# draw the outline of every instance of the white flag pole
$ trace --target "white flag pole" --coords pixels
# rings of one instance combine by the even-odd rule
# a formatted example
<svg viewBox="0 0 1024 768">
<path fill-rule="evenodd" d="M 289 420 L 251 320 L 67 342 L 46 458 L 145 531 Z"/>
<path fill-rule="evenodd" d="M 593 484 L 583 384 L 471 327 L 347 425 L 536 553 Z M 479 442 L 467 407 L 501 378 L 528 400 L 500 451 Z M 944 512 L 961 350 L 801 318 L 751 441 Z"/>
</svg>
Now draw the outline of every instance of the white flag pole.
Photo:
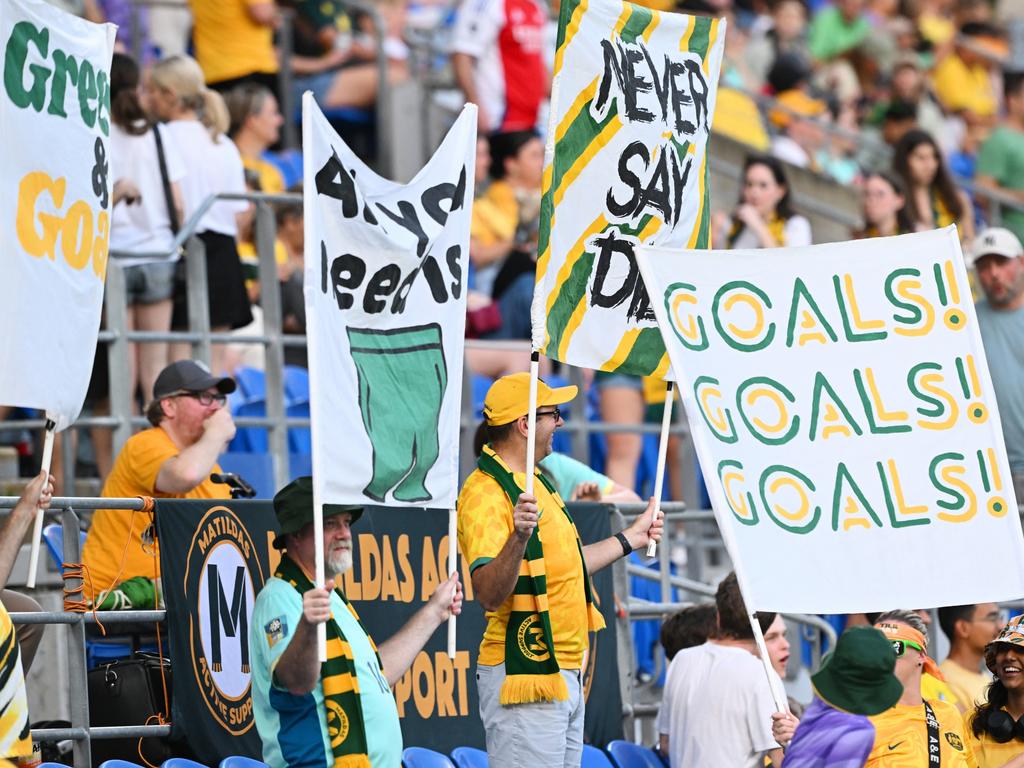
<svg viewBox="0 0 1024 768">
<path fill-rule="evenodd" d="M 458 545 L 457 538 L 457 509 L 449 509 L 448 530 L 448 571 L 449 579 L 457 570 Z M 453 614 L 449 616 L 447 630 L 447 651 L 449 659 L 454 659 L 456 654 L 456 616 Z"/>
<path fill-rule="evenodd" d="M 661 506 L 669 433 L 671 427 L 674 392 L 674 384 L 669 380 L 666 384 L 666 398 L 664 406 L 660 437 L 654 488 L 654 494 L 655 505 L 652 523 L 661 517 Z M 657 551 L 657 542 L 650 540 L 645 555 L 650 558 L 655 556 Z"/>
<path fill-rule="evenodd" d="M 319 340 L 317 332 L 318 323 L 311 317 L 307 329 L 308 360 L 311 409 L 311 430 L 314 435 L 312 456 L 314 548 L 315 560 L 314 587 L 322 589 L 325 585 L 325 562 L 323 542 L 323 505 L 318 478 L 323 477 L 324 469 L 321 465 L 323 458 L 320 452 L 316 450 L 316 433 L 319 427 L 315 405 L 320 399 L 312 393 L 319 385 Z M 313 175 L 312 159 L 314 103 L 312 91 L 305 91 L 302 97 L 302 141 L 307 150 L 303 158 L 303 179 L 310 179 Z M 313 217 L 310 212 L 312 195 L 309 185 L 305 185 L 304 192 L 307 214 L 304 224 L 306 264 L 314 257 L 314 243 L 320 241 L 313 229 Z M 326 635 L 326 623 L 318 623 L 317 628 L 317 654 L 320 662 L 327 662 Z M 307 281 L 306 292 L 312 290 Z"/>
<path fill-rule="evenodd" d="M 761 628 L 754 611 L 749 608 L 744 595 L 744 603 L 748 608 L 750 622 L 758 652 L 770 687 L 777 712 L 790 713 L 788 701 L 784 691 L 779 691 L 775 683 L 777 676 L 772 667 Z M 737 583 L 742 583 L 737 572 Z M 744 593 L 741 585 L 740 592 Z"/>
<path fill-rule="evenodd" d="M 528 415 L 528 437 L 526 461 L 525 493 L 532 495 L 534 486 L 535 457 L 535 442 L 537 395 L 537 387 L 539 371 L 539 352 L 533 351 L 531 355 Z"/>
<path fill-rule="evenodd" d="M 44 518 L 44 510 L 37 508 L 34 522 L 26 588 L 35 589 L 41 537 Z M 51 414 L 47 413 L 44 438 L 41 471 L 45 473 L 48 481 L 52 460 L 52 456 L 55 437 L 56 422 L 50 418 Z"/>
</svg>

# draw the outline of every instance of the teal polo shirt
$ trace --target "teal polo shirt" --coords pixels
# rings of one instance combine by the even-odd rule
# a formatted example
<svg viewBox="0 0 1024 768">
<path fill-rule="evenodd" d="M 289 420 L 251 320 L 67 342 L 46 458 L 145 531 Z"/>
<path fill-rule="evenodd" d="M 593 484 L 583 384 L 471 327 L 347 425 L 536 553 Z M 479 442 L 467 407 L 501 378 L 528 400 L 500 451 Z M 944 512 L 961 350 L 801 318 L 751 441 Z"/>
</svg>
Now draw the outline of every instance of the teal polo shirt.
<svg viewBox="0 0 1024 768">
<path fill-rule="evenodd" d="M 302 599 L 297 590 L 284 580 L 272 577 L 259 593 L 254 606 L 249 638 L 253 708 L 256 725 L 263 744 L 263 760 L 272 768 L 323 768 L 334 763 L 327 727 L 322 686 L 319 682 L 310 693 L 297 697 L 274 683 L 273 674 L 276 664 L 290 643 L 302 613 Z M 393 694 L 377 663 L 377 658 L 369 639 L 335 591 L 331 593 L 332 613 L 352 651 L 355 663 L 370 763 L 374 766 L 388 767 L 400 765 L 403 744 L 397 709 Z"/>
</svg>

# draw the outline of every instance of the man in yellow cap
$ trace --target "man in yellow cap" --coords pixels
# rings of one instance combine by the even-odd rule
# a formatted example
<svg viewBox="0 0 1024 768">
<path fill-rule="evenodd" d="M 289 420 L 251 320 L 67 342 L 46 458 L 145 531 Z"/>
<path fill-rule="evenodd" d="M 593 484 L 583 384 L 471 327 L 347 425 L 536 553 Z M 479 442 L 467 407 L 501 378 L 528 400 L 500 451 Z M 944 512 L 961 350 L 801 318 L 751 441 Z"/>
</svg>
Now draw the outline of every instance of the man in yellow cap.
<svg viewBox="0 0 1024 768">
<path fill-rule="evenodd" d="M 653 520 L 654 501 L 628 528 L 612 537 L 583 547 L 563 501 L 544 476 L 535 469 L 534 494 L 525 494 L 529 373 L 519 373 L 497 379 L 485 396 L 484 411 L 488 442 L 458 498 L 459 542 L 464 557 L 468 559 L 474 593 L 487 612 L 488 622 L 480 649 L 477 677 L 481 719 L 485 728 L 490 768 L 581 764 L 584 709 L 581 672 L 588 647 L 588 633 L 605 625 L 593 603 L 589 574 L 661 537 L 662 522 Z M 559 407 L 577 396 L 576 386 L 553 389 L 539 380 L 534 441 L 536 462 L 550 453 L 553 433 L 563 423 Z"/>
</svg>

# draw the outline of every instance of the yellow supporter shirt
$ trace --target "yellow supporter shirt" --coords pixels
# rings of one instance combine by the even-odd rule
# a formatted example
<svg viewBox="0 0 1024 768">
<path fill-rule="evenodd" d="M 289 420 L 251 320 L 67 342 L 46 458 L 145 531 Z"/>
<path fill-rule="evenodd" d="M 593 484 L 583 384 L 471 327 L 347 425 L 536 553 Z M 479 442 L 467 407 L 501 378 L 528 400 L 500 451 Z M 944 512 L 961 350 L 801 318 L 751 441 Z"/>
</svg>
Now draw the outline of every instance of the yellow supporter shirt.
<svg viewBox="0 0 1024 768">
<path fill-rule="evenodd" d="M 985 701 L 985 693 L 988 686 L 992 681 L 991 675 L 977 671 L 973 671 L 966 669 L 952 660 L 947 658 L 939 666 L 947 684 L 959 704 L 968 712 L 972 711 L 974 706 Z"/>
<path fill-rule="evenodd" d="M 949 703 L 957 707 L 960 703 L 957 697 L 946 682 L 928 673 L 923 673 L 921 681 L 921 695 L 924 700 L 936 700 Z"/>
<path fill-rule="evenodd" d="M 540 511 L 539 532 L 544 554 L 550 617 L 556 660 L 562 669 L 580 669 L 588 644 L 588 615 L 584 583 L 575 526 L 562 510 L 563 504 L 557 493 L 553 494 L 538 479 L 533 487 Z M 470 572 L 494 559 L 501 551 L 512 532 L 512 506 L 498 483 L 477 468 L 467 479 L 458 497 L 458 536 L 461 552 L 470 564 Z M 505 655 L 505 633 L 512 602 L 511 595 L 495 612 L 486 612 L 487 624 L 480 648 L 479 663 L 490 666 L 503 663 Z M 515 482 L 521 488 L 525 488 L 525 473 L 514 473 Z M 498 462 L 507 467 L 498 455 Z"/>
<path fill-rule="evenodd" d="M 247 6 L 263 4 L 268 0 L 190 0 L 194 21 L 193 34 L 196 57 L 203 71 L 208 85 L 256 73 L 274 74 L 279 70 L 273 45 L 273 28 L 255 23 L 249 15 Z"/>
<path fill-rule="evenodd" d="M 876 731 L 875 743 L 864 768 L 924 768 L 929 765 L 927 724 L 923 705 L 897 705 L 878 715 L 869 718 Z M 963 721 L 958 709 L 954 705 L 933 699 L 930 703 L 939 724 L 941 768 L 977 768 L 977 763 L 966 737 Z"/>
<path fill-rule="evenodd" d="M 284 179 L 279 169 L 271 163 L 261 158 L 251 158 L 243 157 L 242 160 L 244 169 L 254 171 L 258 175 L 260 187 L 259 191 L 269 194 L 281 194 L 286 191 Z"/>
<path fill-rule="evenodd" d="M 122 510 L 96 510 L 83 549 L 83 561 L 88 569 L 85 581 L 85 597 L 92 601 L 97 593 L 105 591 L 130 578 L 141 576 L 152 578 L 159 575 L 159 553 L 156 545 L 144 549 L 141 537 L 143 532 L 152 522 L 152 514 Z M 208 477 L 200 484 L 185 494 L 170 494 L 158 492 L 155 487 L 157 476 L 164 462 L 178 455 L 179 451 L 163 428 L 153 427 L 134 435 L 125 443 L 103 487 L 101 496 L 108 498 L 127 498 L 141 496 L 160 498 L 219 499 L 231 498 L 228 485 L 212 483 Z M 222 470 L 216 463 L 210 471 L 217 474 Z"/>
<path fill-rule="evenodd" d="M 504 180 L 496 180 L 490 184 L 486 191 L 473 202 L 471 218 L 471 237 L 484 245 L 493 245 L 498 242 L 510 240 L 514 237 L 519 218 L 519 205 L 512 187 Z"/>
<path fill-rule="evenodd" d="M 20 656 L 20 649 L 16 638 L 14 626 L 6 609 L 0 603 L 0 757 L 7 758 L 25 757 L 32 754 L 32 743 L 29 732 L 29 716 L 26 697 L 24 678 Z"/>
<path fill-rule="evenodd" d="M 978 65 L 969 67 L 954 53 L 945 58 L 935 67 L 933 78 L 936 94 L 942 105 L 948 110 L 953 112 L 968 111 L 979 117 L 995 116 L 997 105 L 995 92 L 990 74 L 984 66 Z"/>
<path fill-rule="evenodd" d="M 965 716 L 964 725 L 967 741 L 971 748 L 979 768 L 1001 768 L 1012 759 L 1024 753 L 1024 742 L 1014 739 L 1004 743 L 996 742 L 989 734 L 983 733 L 979 738 L 972 733 L 970 723 L 973 712 Z"/>
</svg>

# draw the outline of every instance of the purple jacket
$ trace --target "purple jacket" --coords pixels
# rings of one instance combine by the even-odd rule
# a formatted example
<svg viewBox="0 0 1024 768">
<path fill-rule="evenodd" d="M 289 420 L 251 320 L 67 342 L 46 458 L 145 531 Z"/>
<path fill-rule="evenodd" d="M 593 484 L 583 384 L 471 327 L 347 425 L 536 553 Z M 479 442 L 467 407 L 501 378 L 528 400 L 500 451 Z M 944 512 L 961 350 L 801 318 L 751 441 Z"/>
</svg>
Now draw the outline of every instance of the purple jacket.
<svg viewBox="0 0 1024 768">
<path fill-rule="evenodd" d="M 875 730 L 869 719 L 864 716 L 852 714 L 836 709 L 815 697 L 801 720 L 791 743 L 785 754 L 784 764 L 786 768 L 863 768 L 875 742 Z"/>
</svg>

